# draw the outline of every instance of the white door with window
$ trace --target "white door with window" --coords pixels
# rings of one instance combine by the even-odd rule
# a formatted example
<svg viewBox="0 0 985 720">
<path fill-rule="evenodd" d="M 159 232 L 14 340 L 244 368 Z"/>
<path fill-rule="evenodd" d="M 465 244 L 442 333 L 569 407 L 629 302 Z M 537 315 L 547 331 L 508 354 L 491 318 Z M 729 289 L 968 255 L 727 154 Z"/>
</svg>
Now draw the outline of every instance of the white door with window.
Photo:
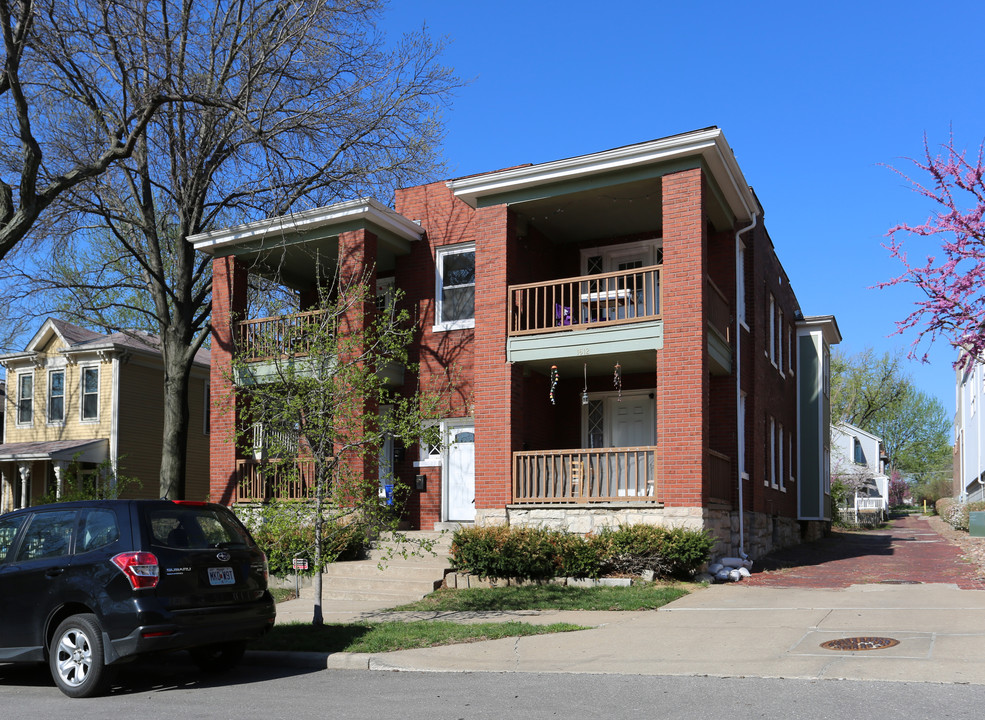
<svg viewBox="0 0 985 720">
<path fill-rule="evenodd" d="M 444 467 L 446 504 L 446 521 L 472 522 L 475 518 L 474 425 L 449 425 L 448 430 L 447 461 Z"/>
</svg>

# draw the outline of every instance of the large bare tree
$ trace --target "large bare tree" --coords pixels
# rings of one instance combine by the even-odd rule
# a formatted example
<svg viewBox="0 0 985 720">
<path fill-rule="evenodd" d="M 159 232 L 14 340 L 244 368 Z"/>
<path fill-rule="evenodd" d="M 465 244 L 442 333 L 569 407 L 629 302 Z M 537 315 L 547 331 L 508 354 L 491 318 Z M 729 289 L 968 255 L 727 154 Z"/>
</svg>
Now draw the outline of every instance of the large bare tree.
<svg viewBox="0 0 985 720">
<path fill-rule="evenodd" d="M 441 46 L 422 31 L 390 43 L 377 29 L 383 3 L 377 0 L 319 0 L 289 3 L 278 0 L 142 0 L 165 23 L 131 39 L 126 51 L 139 66 L 168 66 L 180 90 L 223 102 L 167 104 L 155 115 L 137 141 L 132 156 L 103 175 L 75 188 L 60 206 L 61 233 L 45 277 L 34 277 L 32 288 L 72 309 L 77 320 L 115 330 L 141 325 L 158 333 L 165 364 L 164 444 L 160 480 L 161 493 L 173 498 L 182 494 L 188 424 L 188 379 L 193 356 L 208 338 L 211 294 L 210 258 L 195 255 L 185 238 L 210 229 L 367 194 L 389 198 L 394 187 L 432 176 L 439 166 L 440 110 L 458 81 L 439 61 Z"/>
<path fill-rule="evenodd" d="M 0 0 L 0 30 L 3 36 L 4 63 L 0 77 L 0 260 L 29 234 L 43 213 L 60 195 L 107 171 L 113 164 L 130 156 L 157 110 L 170 101 L 191 96 L 180 93 L 167 66 L 134 64 L 126 49 L 136 30 L 153 22 L 153 9 L 140 2 L 109 0 Z"/>
</svg>

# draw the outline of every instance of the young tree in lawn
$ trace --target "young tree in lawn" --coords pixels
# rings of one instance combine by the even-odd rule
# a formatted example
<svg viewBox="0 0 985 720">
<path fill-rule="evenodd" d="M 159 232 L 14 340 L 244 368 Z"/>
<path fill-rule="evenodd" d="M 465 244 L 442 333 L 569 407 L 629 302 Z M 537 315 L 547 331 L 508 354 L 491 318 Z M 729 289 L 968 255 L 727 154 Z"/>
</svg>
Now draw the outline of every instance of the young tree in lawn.
<svg viewBox="0 0 985 720">
<path fill-rule="evenodd" d="M 427 432 L 426 421 L 435 418 L 439 395 L 420 390 L 406 395 L 393 391 L 382 370 L 395 364 L 407 366 L 407 351 L 415 331 L 405 311 L 375 308 L 375 291 L 364 276 L 341 277 L 321 290 L 317 310 L 302 315 L 302 323 L 294 325 L 289 336 L 270 337 L 273 360 L 260 370 L 242 356 L 234 357 L 234 372 L 239 378 L 238 397 L 250 422 L 240 432 L 239 441 L 245 452 L 257 451 L 264 455 L 248 495 L 272 495 L 294 501 L 266 508 L 266 518 L 282 518 L 286 512 L 292 521 L 313 523 L 314 624 L 322 624 L 322 568 L 336 558 L 326 553 L 326 527 L 341 528 L 356 522 L 374 535 L 396 528 L 400 499 L 406 495 L 391 476 L 386 484 L 396 485 L 394 506 L 380 498 L 381 481 L 377 469 L 381 449 L 389 435 L 411 446 Z M 296 349 L 288 357 L 280 357 L 284 347 Z"/>
<path fill-rule="evenodd" d="M 911 160 L 913 165 L 924 178 L 919 179 L 897 170 L 920 196 L 930 201 L 936 208 L 925 222 L 919 224 L 901 223 L 888 230 L 890 254 L 902 263 L 904 272 L 879 286 L 884 287 L 905 284 L 918 288 L 923 296 L 909 315 L 897 323 L 900 331 L 917 329 L 918 339 L 942 339 L 957 348 L 963 348 L 973 357 L 982 357 L 985 352 L 985 144 L 979 146 L 977 154 L 970 155 L 957 147 L 952 134 L 937 152 L 932 151 L 925 136 L 923 158 Z"/>
<path fill-rule="evenodd" d="M 188 427 L 188 384 L 193 357 L 208 337 L 211 306 L 211 258 L 195 255 L 186 237 L 215 228 L 370 194 L 388 198 L 395 187 L 430 178 L 439 166 L 437 148 L 442 133 L 438 111 L 458 81 L 437 61 L 441 46 L 421 31 L 389 45 L 378 28 L 383 0 L 310 0 L 289 5 L 277 0 L 225 0 L 207 3 L 148 0 L 170 22 L 134 37 L 122 50 L 135 62 L 149 56 L 171 68 L 177 84 L 223 100 L 215 105 L 176 103 L 159 112 L 136 143 L 132 157 L 102 177 L 77 188 L 62 204 L 61 244 L 55 244 L 51 261 L 37 264 L 42 273 L 25 273 L 23 278 L 39 296 L 67 298 L 85 324 L 123 331 L 136 324 L 159 335 L 164 363 L 164 419 L 160 490 L 167 497 L 182 497 Z M 87 247 L 109 242 L 100 262 Z M 121 298 L 120 288 L 139 302 Z M 109 99 L 125 104 L 121 94 Z"/>
</svg>

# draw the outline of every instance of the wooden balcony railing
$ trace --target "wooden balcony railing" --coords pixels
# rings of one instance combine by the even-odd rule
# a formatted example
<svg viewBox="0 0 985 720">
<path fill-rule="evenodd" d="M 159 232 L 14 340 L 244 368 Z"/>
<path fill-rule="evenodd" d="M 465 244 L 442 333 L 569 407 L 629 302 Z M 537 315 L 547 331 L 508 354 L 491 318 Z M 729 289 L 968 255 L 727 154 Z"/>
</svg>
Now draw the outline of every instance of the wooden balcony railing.
<svg viewBox="0 0 985 720">
<path fill-rule="evenodd" d="M 658 502 L 656 476 L 657 448 L 651 446 L 598 449 L 583 449 L 517 452 L 513 454 L 513 504 L 626 502 L 633 501 Z"/>
<path fill-rule="evenodd" d="M 569 278 L 559 280 L 512 286 L 509 288 L 511 315 L 509 334 L 514 335 L 566 331 L 592 326 L 621 324 L 660 318 L 661 306 L 660 275 L 662 266 L 657 265 L 629 270 Z"/>
<path fill-rule="evenodd" d="M 262 502 L 274 498 L 284 500 L 299 500 L 311 498 L 314 486 L 314 460 L 302 460 L 286 465 L 277 460 L 237 460 L 237 502 Z"/>
<path fill-rule="evenodd" d="M 709 463 L 710 484 L 709 489 L 709 495 L 711 499 L 731 505 L 732 491 L 731 462 L 729 457 L 721 453 L 709 449 L 707 452 Z"/>
<path fill-rule="evenodd" d="M 312 330 L 327 313 L 323 309 L 286 315 L 240 321 L 237 325 L 237 349 L 241 358 L 248 363 L 278 358 L 302 356 L 307 355 L 311 348 Z"/>
</svg>

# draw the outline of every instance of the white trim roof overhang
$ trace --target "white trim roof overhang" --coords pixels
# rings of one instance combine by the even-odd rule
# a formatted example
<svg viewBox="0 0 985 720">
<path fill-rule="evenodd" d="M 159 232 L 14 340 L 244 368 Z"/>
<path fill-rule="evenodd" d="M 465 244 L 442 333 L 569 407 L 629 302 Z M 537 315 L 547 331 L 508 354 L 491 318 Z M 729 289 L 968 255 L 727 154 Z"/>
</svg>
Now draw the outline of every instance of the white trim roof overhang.
<svg viewBox="0 0 985 720">
<path fill-rule="evenodd" d="M 210 255 L 223 255 L 225 250 L 239 245 L 267 239 L 300 234 L 317 230 L 327 230 L 353 222 L 365 222 L 406 241 L 420 240 L 422 233 L 422 227 L 372 198 L 361 198 L 287 215 L 265 219 L 228 228 L 198 234 L 186 238 L 196 249 Z"/>
<path fill-rule="evenodd" d="M 13 443 L 0 445 L 0 462 L 18 461 L 23 462 L 42 460 L 63 460 L 70 461 L 77 456 L 84 462 L 99 462 L 106 458 L 107 439 L 91 439 L 89 440 L 70 440 L 29 442 Z"/>
<path fill-rule="evenodd" d="M 842 337 L 834 315 L 829 315 L 806 317 L 802 320 L 796 322 L 797 327 L 812 331 L 820 331 L 828 345 L 840 344 Z"/>
<path fill-rule="evenodd" d="M 508 169 L 449 181 L 447 185 L 457 197 L 473 207 L 479 207 L 483 198 L 531 189 L 536 186 L 583 179 L 593 175 L 628 170 L 689 159 L 700 159 L 719 185 L 730 208 L 739 221 L 751 221 L 753 214 L 759 212 L 758 203 L 720 129 L 714 127 L 577 157 Z"/>
</svg>

